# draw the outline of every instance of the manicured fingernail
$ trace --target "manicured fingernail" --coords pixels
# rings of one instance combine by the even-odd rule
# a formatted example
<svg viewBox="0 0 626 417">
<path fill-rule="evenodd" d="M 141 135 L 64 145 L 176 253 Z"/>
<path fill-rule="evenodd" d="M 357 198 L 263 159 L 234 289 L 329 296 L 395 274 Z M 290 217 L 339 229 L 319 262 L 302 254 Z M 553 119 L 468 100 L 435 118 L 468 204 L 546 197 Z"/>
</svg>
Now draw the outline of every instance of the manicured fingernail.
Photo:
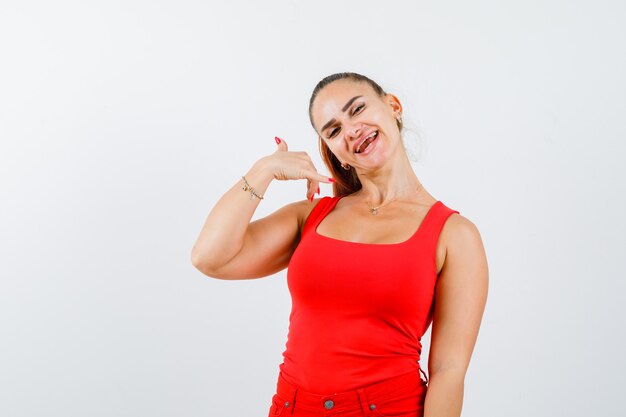
<svg viewBox="0 0 626 417">
<path fill-rule="evenodd" d="M 281 139 L 277 137 L 275 137 L 275 140 L 277 144 L 280 144 L 281 143 Z"/>
<path fill-rule="evenodd" d="M 320 192 L 320 188 L 318 185 L 317 189 L 317 193 L 319 196 Z"/>
<path fill-rule="evenodd" d="M 331 182 L 335 182 L 337 181 L 333 178 L 329 177 L 328 180 Z"/>
<path fill-rule="evenodd" d="M 313 202 L 314 194 L 312 195 L 311 196 L 309 200 L 312 202 Z"/>
</svg>

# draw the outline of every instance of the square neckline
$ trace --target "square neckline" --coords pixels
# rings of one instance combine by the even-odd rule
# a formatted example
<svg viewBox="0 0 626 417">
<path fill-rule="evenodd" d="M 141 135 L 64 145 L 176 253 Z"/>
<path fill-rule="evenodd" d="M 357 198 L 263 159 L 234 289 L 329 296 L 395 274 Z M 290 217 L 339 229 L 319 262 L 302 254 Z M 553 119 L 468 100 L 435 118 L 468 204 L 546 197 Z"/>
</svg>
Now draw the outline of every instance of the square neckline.
<svg viewBox="0 0 626 417">
<path fill-rule="evenodd" d="M 442 204 L 441 200 L 438 200 L 430 206 L 424 217 L 412 235 L 407 239 L 401 242 L 387 243 L 376 243 L 358 242 L 343 240 L 320 234 L 317 230 L 320 224 L 334 209 L 340 199 L 347 195 L 342 195 L 334 202 L 332 207 L 324 216 L 317 220 L 313 228 L 313 233 L 317 236 L 331 241 L 340 242 L 344 244 L 360 245 L 365 246 L 386 246 L 390 247 L 403 245 L 408 243 L 414 239 L 420 232 L 423 226 L 438 204 Z M 329 198 L 334 198 L 336 197 L 329 196 Z"/>
</svg>

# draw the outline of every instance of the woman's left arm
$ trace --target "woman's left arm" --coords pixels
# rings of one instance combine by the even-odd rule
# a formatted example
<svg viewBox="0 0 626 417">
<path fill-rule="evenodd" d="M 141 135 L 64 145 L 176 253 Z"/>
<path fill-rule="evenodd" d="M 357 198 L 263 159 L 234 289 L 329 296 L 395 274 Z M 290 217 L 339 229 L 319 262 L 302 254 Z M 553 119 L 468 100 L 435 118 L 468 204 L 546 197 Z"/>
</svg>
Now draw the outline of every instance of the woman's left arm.
<svg viewBox="0 0 626 417">
<path fill-rule="evenodd" d="M 429 382 L 424 407 L 424 417 L 460 417 L 464 391 L 464 379 L 475 344 L 486 303 L 488 288 L 488 269 L 486 255 L 479 231 L 471 221 L 459 214 L 452 214 L 444 225 L 440 237 L 446 244 L 446 257 L 436 283 L 432 330 L 428 364 L 429 374 Z"/>
</svg>

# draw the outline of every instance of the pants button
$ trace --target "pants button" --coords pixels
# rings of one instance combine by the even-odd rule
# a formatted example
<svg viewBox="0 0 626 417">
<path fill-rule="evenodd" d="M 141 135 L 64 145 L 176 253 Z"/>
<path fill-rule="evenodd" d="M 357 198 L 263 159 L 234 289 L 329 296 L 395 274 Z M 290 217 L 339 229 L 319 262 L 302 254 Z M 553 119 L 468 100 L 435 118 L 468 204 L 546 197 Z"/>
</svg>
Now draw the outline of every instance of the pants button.
<svg viewBox="0 0 626 417">
<path fill-rule="evenodd" d="M 369 408 L 372 410 L 374 410 L 376 407 L 376 405 L 374 404 L 370 404 Z"/>
<path fill-rule="evenodd" d="M 332 409 L 334 405 L 334 402 L 332 400 L 328 400 L 324 402 L 324 407 L 327 409 Z"/>
</svg>

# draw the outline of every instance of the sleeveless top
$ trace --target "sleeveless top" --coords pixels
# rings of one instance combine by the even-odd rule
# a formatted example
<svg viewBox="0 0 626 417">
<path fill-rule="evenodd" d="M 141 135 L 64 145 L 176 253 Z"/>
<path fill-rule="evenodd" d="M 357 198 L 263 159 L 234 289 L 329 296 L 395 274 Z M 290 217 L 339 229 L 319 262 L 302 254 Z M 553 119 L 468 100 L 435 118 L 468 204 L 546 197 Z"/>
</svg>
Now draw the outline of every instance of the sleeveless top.
<svg viewBox="0 0 626 417">
<path fill-rule="evenodd" d="M 292 301 L 287 340 L 279 369 L 285 379 L 307 391 L 324 395 L 358 388 L 412 371 L 422 371 L 419 362 L 422 349 L 421 338 L 431 323 L 434 310 L 434 293 L 437 276 L 436 265 L 436 250 L 439 234 L 447 218 L 458 211 L 448 208 L 439 200 L 431 206 L 418 228 L 409 239 L 399 243 L 384 244 L 352 242 L 332 238 L 317 233 L 317 226 L 342 197 L 325 196 L 321 199 L 311 211 L 303 227 L 301 238 L 288 264 L 287 281 Z"/>
</svg>

